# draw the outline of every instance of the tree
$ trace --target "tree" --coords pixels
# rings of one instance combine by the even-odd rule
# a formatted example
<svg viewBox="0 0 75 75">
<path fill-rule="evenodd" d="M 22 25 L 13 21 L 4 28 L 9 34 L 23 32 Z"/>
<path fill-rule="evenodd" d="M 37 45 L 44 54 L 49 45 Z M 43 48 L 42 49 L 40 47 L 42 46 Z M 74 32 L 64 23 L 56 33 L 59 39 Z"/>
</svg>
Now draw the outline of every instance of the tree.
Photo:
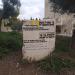
<svg viewBox="0 0 75 75">
<path fill-rule="evenodd" d="M 10 24 L 13 31 L 22 31 L 22 21 L 21 21 L 15 17 L 14 16 L 11 20 L 10 18 Z"/>
<path fill-rule="evenodd" d="M 4 12 L 2 10 L 0 10 L 0 29 L 1 29 L 2 13 Z M 0 31 L 2 31 L 0 30 Z"/>
<path fill-rule="evenodd" d="M 19 0 L 2 0 L 3 4 L 3 14 L 2 18 L 5 18 L 3 19 L 16 16 L 16 18 L 19 14 L 19 9 L 20 5 L 21 5 Z"/>
<path fill-rule="evenodd" d="M 75 13 L 75 0 L 50 0 L 48 1 L 52 2 L 53 7 L 55 12 L 59 12 L 61 9 L 61 12 L 67 12 L 68 11 L 70 13 Z"/>
<path fill-rule="evenodd" d="M 13 17 L 17 17 L 19 14 L 19 9 L 21 5 L 20 2 L 20 0 L 2 0 L 3 6 L 1 19 L 0 21 L 2 21 L 2 19 L 8 19 Z"/>
</svg>

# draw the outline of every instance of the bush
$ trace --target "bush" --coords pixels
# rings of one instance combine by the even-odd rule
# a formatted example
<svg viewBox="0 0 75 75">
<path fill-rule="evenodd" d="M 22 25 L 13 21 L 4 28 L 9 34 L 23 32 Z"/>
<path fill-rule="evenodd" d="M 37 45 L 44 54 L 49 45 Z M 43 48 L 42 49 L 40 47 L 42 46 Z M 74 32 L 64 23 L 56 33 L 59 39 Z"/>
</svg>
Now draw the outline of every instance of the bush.
<svg viewBox="0 0 75 75">
<path fill-rule="evenodd" d="M 27 59 L 23 59 L 18 62 L 22 65 L 26 65 L 30 64 L 28 60 Z"/>
<path fill-rule="evenodd" d="M 75 63 L 70 60 L 66 59 L 64 59 L 54 56 L 51 56 L 47 57 L 47 58 L 43 60 L 38 62 L 37 64 L 40 69 L 45 72 L 50 72 L 48 71 L 56 72 L 57 72 L 57 73 L 61 71 L 61 69 L 66 68 L 73 68 L 74 67 L 75 69 Z"/>
<path fill-rule="evenodd" d="M 12 51 L 15 51 L 23 49 L 22 48 L 22 37 L 20 33 L 14 32 L 0 32 L 0 56 L 1 56 Z"/>
<path fill-rule="evenodd" d="M 61 52 L 66 52 L 71 50 L 71 46 L 72 38 L 70 37 L 58 36 L 56 38 L 56 42 L 55 51 L 59 52 L 63 51 Z"/>
<path fill-rule="evenodd" d="M 65 53 L 63 52 L 68 52 L 72 50 L 71 47 L 72 38 L 70 37 L 57 36 L 56 38 L 56 42 L 55 51 L 51 54 L 53 55 L 49 56 L 46 58 L 42 60 L 37 63 L 38 67 L 40 67 L 41 70 L 46 72 L 51 71 L 56 72 L 60 72 L 61 69 L 66 68 L 73 68 L 74 67 L 75 69 L 75 63 L 72 62 L 72 60 L 64 59 L 60 57 L 56 56 L 62 52 Z"/>
<path fill-rule="evenodd" d="M 17 24 L 11 25 L 12 30 L 17 31 L 22 31 L 22 24 L 18 23 L 20 24 Z"/>
<path fill-rule="evenodd" d="M 4 56 L 10 51 L 8 49 L 1 47 L 0 48 L 0 57 L 1 59 L 3 55 Z"/>
</svg>

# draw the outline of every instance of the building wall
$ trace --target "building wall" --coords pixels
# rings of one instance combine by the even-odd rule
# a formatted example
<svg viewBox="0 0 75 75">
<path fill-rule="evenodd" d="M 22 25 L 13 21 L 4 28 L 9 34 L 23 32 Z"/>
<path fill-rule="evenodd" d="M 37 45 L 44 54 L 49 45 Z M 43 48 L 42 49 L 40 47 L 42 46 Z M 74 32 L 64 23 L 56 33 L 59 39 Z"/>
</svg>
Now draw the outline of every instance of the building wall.
<svg viewBox="0 0 75 75">
<path fill-rule="evenodd" d="M 7 24 L 8 22 L 7 18 L 6 20 L 2 20 L 1 29 L 2 32 L 11 32 L 12 30 L 10 26 L 5 26 L 6 22 Z"/>
<path fill-rule="evenodd" d="M 54 17 L 54 13 L 52 11 L 51 4 L 50 6 L 49 0 L 45 0 L 45 18 L 53 18 Z"/>
<path fill-rule="evenodd" d="M 62 30 L 61 34 L 63 34 L 67 36 L 72 36 L 73 24 L 72 25 L 73 19 L 73 14 L 63 14 L 62 16 L 61 23 L 62 21 L 62 25 L 61 32 Z"/>
<path fill-rule="evenodd" d="M 72 36 L 73 26 L 72 21 L 73 23 L 73 14 L 66 14 L 66 13 L 62 15 L 58 13 L 54 13 L 52 10 L 51 3 L 50 4 L 49 0 L 45 0 L 45 18 L 49 17 L 50 18 L 55 19 L 56 23 L 56 26 L 61 26 L 61 31 L 58 35 L 68 36 Z"/>
</svg>

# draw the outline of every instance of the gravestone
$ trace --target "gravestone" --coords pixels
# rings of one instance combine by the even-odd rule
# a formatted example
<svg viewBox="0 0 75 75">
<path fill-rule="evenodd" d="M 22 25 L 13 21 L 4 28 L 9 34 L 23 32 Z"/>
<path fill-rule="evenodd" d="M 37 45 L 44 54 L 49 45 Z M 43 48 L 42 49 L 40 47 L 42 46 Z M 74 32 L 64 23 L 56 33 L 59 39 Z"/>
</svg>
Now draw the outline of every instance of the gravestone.
<svg viewBox="0 0 75 75">
<path fill-rule="evenodd" d="M 55 21 L 52 19 L 43 19 L 45 20 L 40 20 L 35 24 L 37 25 L 32 25 L 28 24 L 30 25 L 23 24 L 22 31 L 23 29 L 23 46 L 22 51 L 23 55 L 23 59 L 31 60 L 32 61 L 36 61 L 40 60 L 49 55 L 50 55 L 51 51 L 52 53 L 55 47 L 55 43 L 56 31 Z M 34 22 L 36 22 L 35 19 Z"/>
</svg>

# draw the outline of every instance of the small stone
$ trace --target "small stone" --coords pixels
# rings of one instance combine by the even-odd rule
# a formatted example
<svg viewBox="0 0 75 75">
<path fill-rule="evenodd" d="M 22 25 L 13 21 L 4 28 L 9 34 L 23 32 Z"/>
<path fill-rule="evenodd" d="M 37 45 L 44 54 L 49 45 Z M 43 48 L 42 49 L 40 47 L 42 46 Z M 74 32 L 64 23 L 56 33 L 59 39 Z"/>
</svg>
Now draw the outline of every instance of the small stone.
<svg viewBox="0 0 75 75">
<path fill-rule="evenodd" d="M 16 66 L 17 69 L 19 67 L 19 63 L 17 63 Z"/>
</svg>

